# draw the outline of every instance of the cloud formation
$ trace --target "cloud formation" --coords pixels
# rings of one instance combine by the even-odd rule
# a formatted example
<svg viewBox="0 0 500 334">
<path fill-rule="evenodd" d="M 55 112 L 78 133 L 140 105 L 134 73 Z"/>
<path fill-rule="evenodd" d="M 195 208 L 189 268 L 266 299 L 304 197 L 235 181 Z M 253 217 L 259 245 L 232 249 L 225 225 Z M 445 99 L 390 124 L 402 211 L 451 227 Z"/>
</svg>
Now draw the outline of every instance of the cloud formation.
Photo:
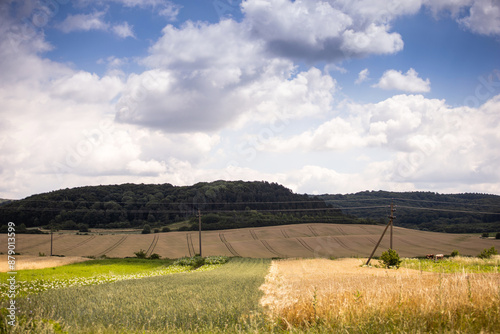
<svg viewBox="0 0 500 334">
<path fill-rule="evenodd" d="M 377 84 L 372 86 L 375 87 L 387 90 L 397 90 L 414 93 L 421 93 L 430 91 L 430 81 L 428 78 L 424 80 L 418 77 L 418 73 L 412 68 L 411 68 L 404 74 L 400 71 L 393 70 L 393 69 L 385 71 Z"/>
</svg>

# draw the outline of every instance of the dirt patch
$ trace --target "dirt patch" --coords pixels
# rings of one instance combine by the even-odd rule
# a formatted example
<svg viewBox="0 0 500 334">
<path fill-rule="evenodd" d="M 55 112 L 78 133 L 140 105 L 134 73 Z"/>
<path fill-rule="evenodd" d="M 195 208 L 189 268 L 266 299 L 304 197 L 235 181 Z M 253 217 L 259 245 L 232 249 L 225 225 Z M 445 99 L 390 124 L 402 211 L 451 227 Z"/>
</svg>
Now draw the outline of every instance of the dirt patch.
<svg viewBox="0 0 500 334">
<path fill-rule="evenodd" d="M 55 267 L 75 263 L 82 262 L 90 260 L 89 258 L 74 256 L 66 257 L 52 257 L 48 256 L 44 257 L 16 255 L 15 257 L 16 263 L 16 270 L 35 269 L 39 269 Z M 0 272 L 5 272 L 9 271 L 7 259 L 7 255 L 0 255 Z"/>
</svg>

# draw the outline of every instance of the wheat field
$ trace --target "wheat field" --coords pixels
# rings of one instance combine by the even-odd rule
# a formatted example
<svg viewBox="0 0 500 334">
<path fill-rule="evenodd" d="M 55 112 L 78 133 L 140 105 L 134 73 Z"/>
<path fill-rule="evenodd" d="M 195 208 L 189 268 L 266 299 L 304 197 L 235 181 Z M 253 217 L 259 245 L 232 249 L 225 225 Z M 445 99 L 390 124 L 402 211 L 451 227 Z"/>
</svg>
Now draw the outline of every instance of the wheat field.
<svg viewBox="0 0 500 334">
<path fill-rule="evenodd" d="M 325 259 L 311 259 L 309 260 L 283 260 L 273 261 L 265 282 L 261 289 L 264 293 L 261 302 L 267 313 L 270 321 L 286 330 L 302 329 L 335 332 L 423 332 L 478 332 L 494 333 L 500 328 L 500 274 L 484 274 L 456 273 L 452 274 L 434 273 L 402 268 L 398 270 L 391 270 L 362 266 L 366 259 L 342 259 L 333 261 Z"/>
</svg>

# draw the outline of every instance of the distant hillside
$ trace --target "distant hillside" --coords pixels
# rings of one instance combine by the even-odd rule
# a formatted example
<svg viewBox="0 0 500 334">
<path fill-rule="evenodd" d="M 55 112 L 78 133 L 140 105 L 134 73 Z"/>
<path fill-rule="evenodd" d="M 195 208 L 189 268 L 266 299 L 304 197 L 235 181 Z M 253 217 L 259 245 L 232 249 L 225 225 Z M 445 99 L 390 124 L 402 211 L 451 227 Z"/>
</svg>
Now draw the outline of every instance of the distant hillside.
<svg viewBox="0 0 500 334">
<path fill-rule="evenodd" d="M 294 194 L 291 190 L 278 184 L 265 182 L 218 181 L 210 183 L 199 183 L 192 186 L 177 187 L 170 184 L 153 185 L 149 184 L 131 184 L 100 186 L 91 186 L 60 190 L 32 196 L 0 207 L 0 226 L 10 221 L 30 227 L 46 226 L 50 224 L 61 229 L 110 228 L 119 228 L 140 227 L 149 224 L 152 228 L 163 227 L 176 222 L 185 221 L 184 229 L 195 229 L 198 225 L 197 211 L 201 209 L 203 229 L 216 229 L 301 223 L 308 222 L 369 223 L 351 218 L 326 205 L 324 201 L 307 195 Z"/>
<path fill-rule="evenodd" d="M 415 229 L 439 232 L 458 233 L 467 233 L 500 232 L 500 196 L 493 195 L 469 193 L 461 194 L 439 194 L 431 192 L 398 192 L 376 191 L 366 191 L 353 194 L 343 195 L 323 195 L 317 196 L 334 207 L 343 208 L 342 212 L 359 217 L 374 219 L 384 218 L 386 222 L 390 212 L 389 207 L 392 201 L 396 206 L 396 218 L 394 225 Z"/>
</svg>

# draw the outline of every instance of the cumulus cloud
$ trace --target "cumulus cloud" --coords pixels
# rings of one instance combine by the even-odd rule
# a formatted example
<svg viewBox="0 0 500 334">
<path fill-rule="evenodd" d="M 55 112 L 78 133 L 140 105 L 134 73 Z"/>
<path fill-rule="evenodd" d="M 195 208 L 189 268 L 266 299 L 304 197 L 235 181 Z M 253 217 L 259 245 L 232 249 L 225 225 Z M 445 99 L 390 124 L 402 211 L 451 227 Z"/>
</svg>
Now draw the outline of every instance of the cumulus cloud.
<svg viewBox="0 0 500 334">
<path fill-rule="evenodd" d="M 336 117 L 313 129 L 291 137 L 274 136 L 264 145 L 258 146 L 258 150 L 277 152 L 290 151 L 310 153 L 317 151 L 328 151 L 332 152 L 356 148 L 377 148 L 387 152 L 386 159 L 369 165 L 376 169 L 379 180 L 391 185 L 400 184 L 419 184 L 427 186 L 462 184 L 481 184 L 485 188 L 498 193 L 498 188 L 495 184 L 500 180 L 500 172 L 495 167 L 500 157 L 495 143 L 500 139 L 500 121 L 496 115 L 495 108 L 500 108 L 500 94 L 477 109 L 462 107 L 453 108 L 445 104 L 444 100 L 427 99 L 420 95 L 398 95 L 375 104 L 352 104 L 348 105 L 349 118 Z M 367 170 L 360 176 L 366 178 Z"/>
<path fill-rule="evenodd" d="M 369 70 L 367 69 L 363 69 L 363 70 L 359 72 L 357 80 L 356 79 L 355 84 L 359 84 L 367 80 L 369 75 Z"/>
<path fill-rule="evenodd" d="M 475 33 L 486 35 L 500 35 L 500 3 L 495 0 L 424 0 L 423 2 L 432 12 L 436 17 L 443 13 L 448 13 L 460 24 Z"/>
<path fill-rule="evenodd" d="M 404 75 L 401 71 L 392 70 L 392 69 L 385 72 L 384 73 L 377 84 L 372 86 L 387 90 L 398 90 L 402 91 L 415 93 L 426 92 L 430 92 L 430 80 L 426 79 L 424 80 L 418 77 L 418 73 L 411 67 Z"/>
<path fill-rule="evenodd" d="M 279 56 L 295 59 L 301 59 L 312 62 L 320 60 L 335 62 L 350 57 L 358 57 L 370 54 L 388 54 L 400 51 L 403 47 L 402 37 L 397 33 L 391 33 L 388 21 L 398 16 L 415 10 L 414 5 L 400 5 L 405 9 L 392 12 L 385 21 L 380 19 L 384 14 L 379 11 L 385 9 L 387 5 L 380 3 L 376 14 L 371 11 L 360 12 L 356 6 L 344 1 L 322 2 L 307 0 L 303 1 L 275 0 L 264 2 L 253 0 L 247 0 L 242 3 L 242 9 L 245 15 L 245 21 L 251 28 L 253 34 L 264 41 L 268 51 Z"/>
<path fill-rule="evenodd" d="M 266 56 L 261 42 L 251 38 L 249 28 L 232 20 L 224 20 L 216 24 L 196 23 L 189 22 L 178 29 L 170 25 L 163 29 L 163 35 L 156 44 L 150 48 L 150 54 L 142 63 L 154 69 L 138 75 L 130 75 L 123 95 L 118 104 L 116 118 L 120 122 L 149 126 L 171 132 L 216 131 L 230 124 L 241 125 L 248 121 L 266 122 L 275 120 L 279 114 L 281 119 L 295 119 L 319 114 L 328 110 L 333 98 L 332 94 L 335 89 L 335 80 L 315 68 L 302 72 L 296 73 L 292 61 Z"/>
</svg>

